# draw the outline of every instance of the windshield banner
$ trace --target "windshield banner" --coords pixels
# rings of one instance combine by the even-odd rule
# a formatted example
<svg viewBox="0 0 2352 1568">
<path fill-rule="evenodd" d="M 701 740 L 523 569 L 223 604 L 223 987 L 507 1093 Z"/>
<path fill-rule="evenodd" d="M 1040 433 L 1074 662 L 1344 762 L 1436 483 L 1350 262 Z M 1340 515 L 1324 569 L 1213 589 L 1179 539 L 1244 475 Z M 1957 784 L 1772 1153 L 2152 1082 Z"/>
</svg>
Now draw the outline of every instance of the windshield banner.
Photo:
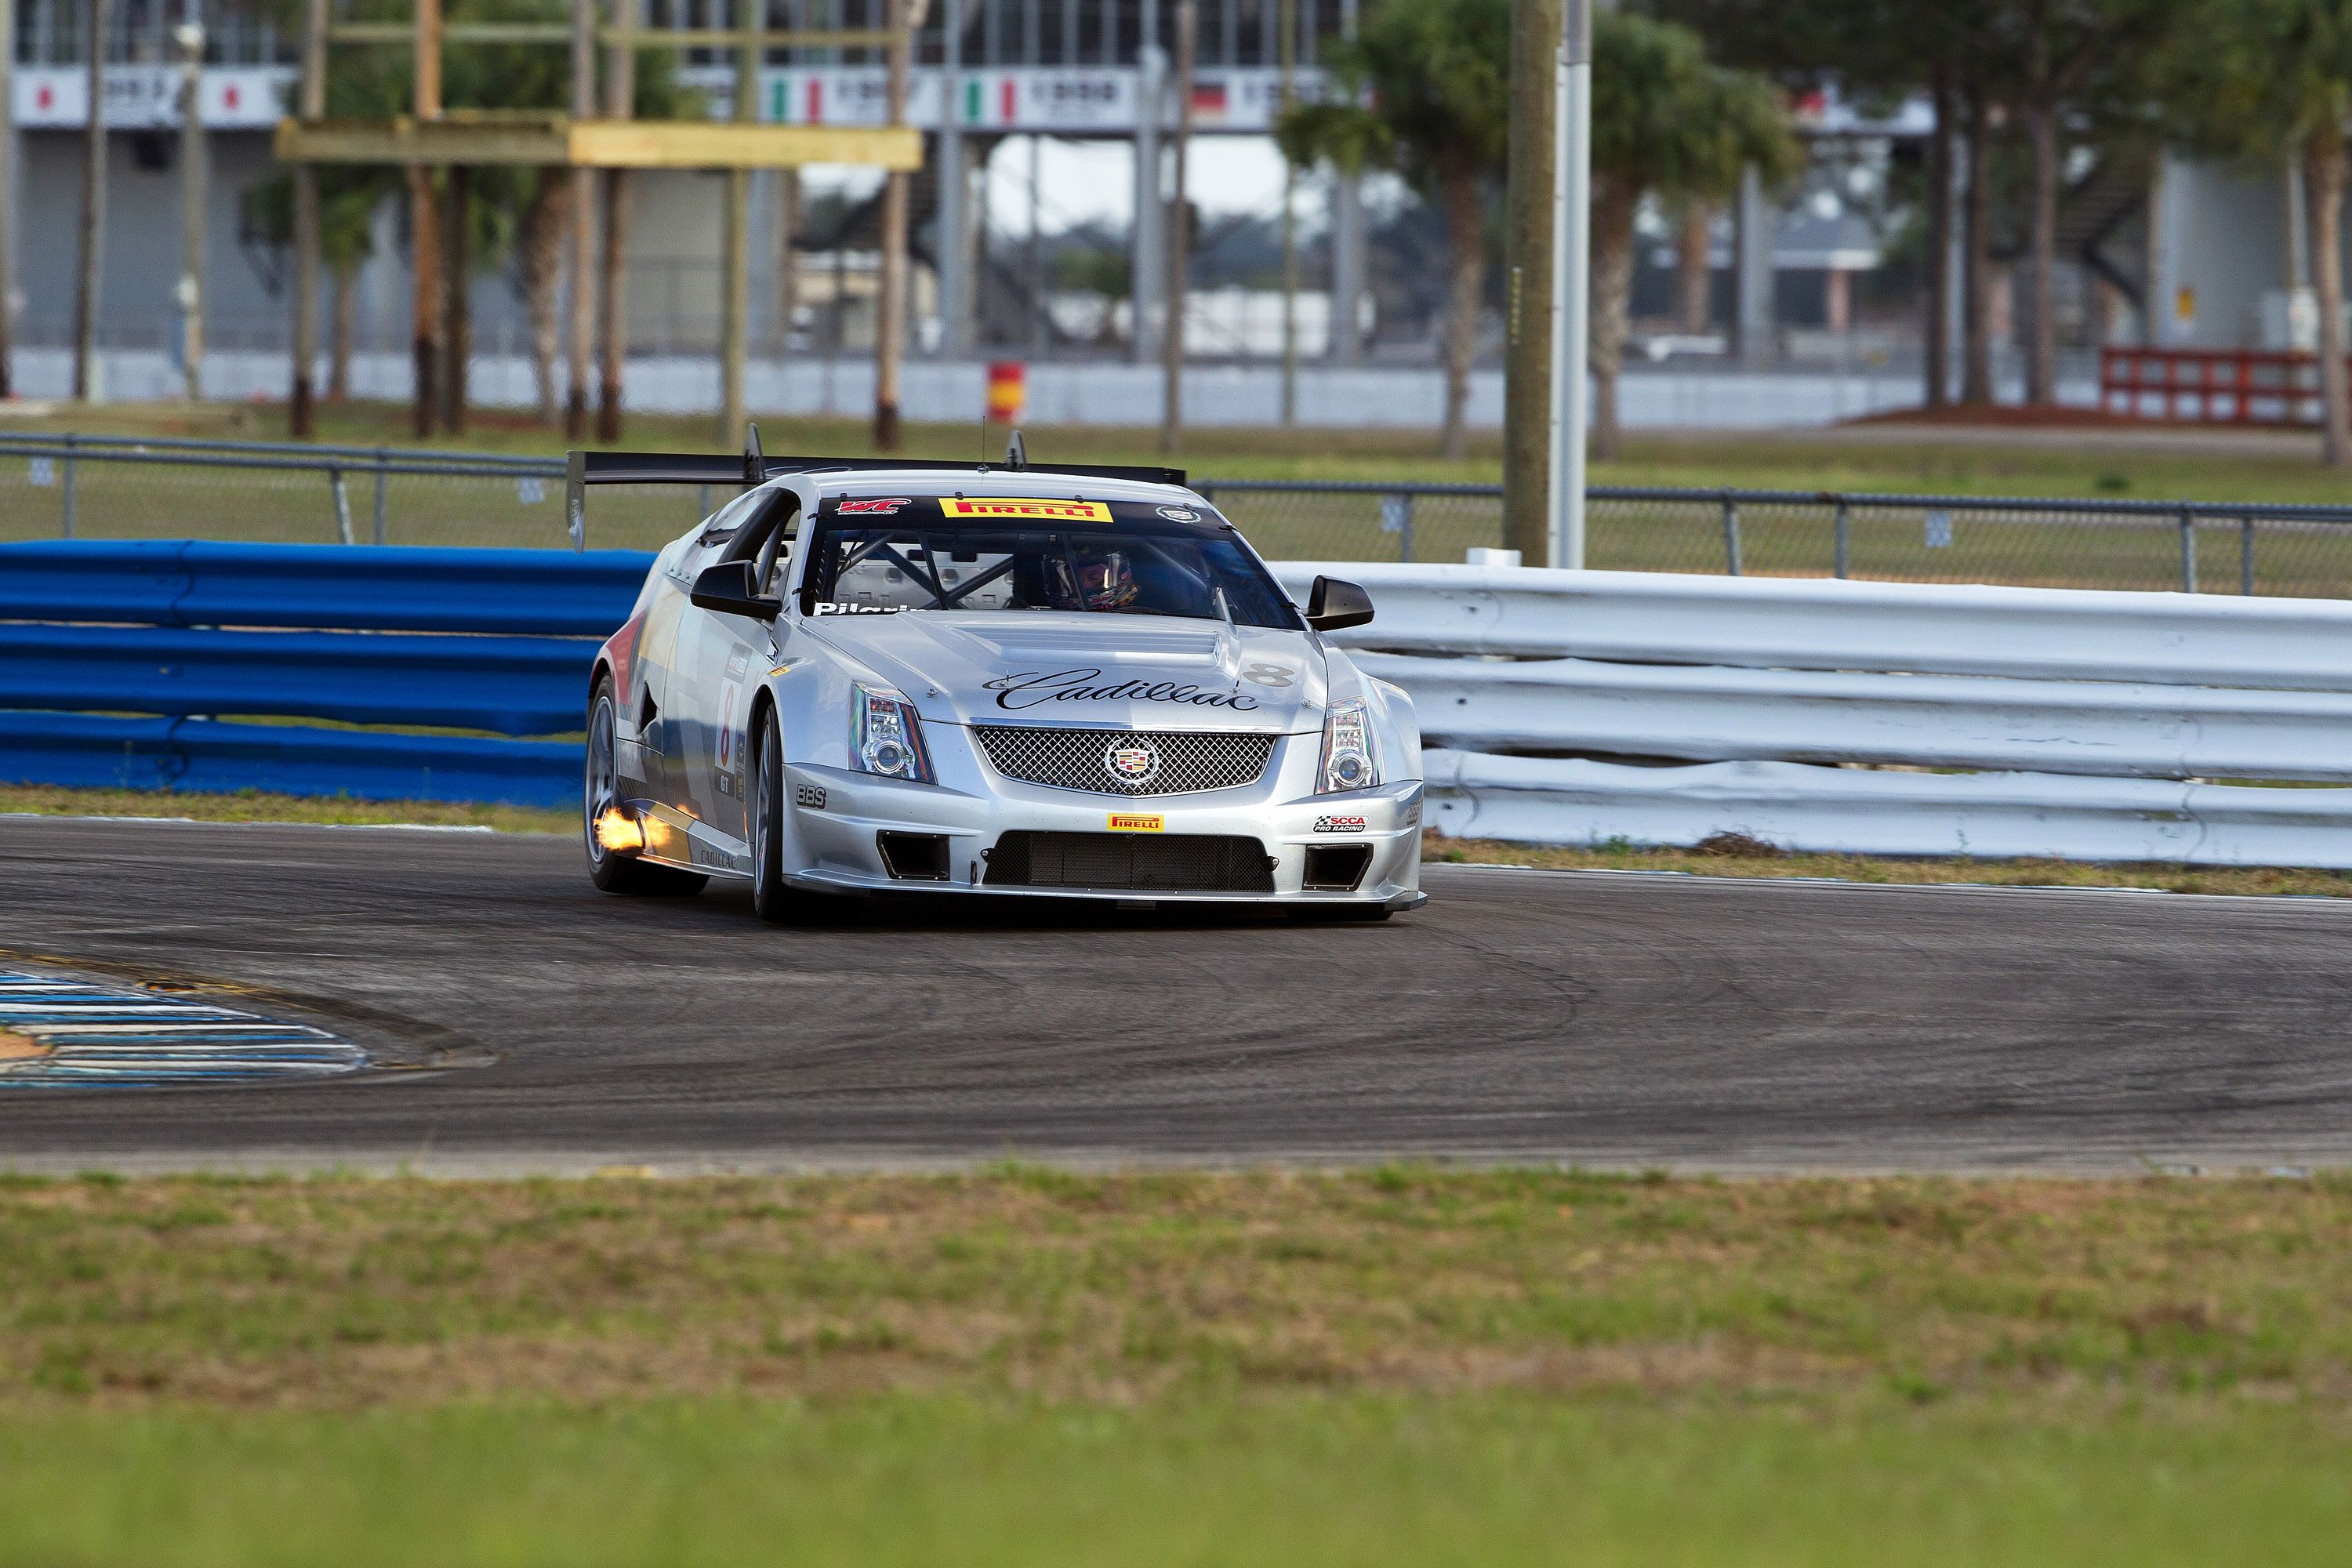
<svg viewBox="0 0 2352 1568">
<path fill-rule="evenodd" d="M 944 498 L 940 502 L 944 516 L 952 519 L 1018 519 L 1064 521 L 1109 524 L 1113 520 L 1108 506 L 1103 502 L 1009 498 Z"/>
</svg>

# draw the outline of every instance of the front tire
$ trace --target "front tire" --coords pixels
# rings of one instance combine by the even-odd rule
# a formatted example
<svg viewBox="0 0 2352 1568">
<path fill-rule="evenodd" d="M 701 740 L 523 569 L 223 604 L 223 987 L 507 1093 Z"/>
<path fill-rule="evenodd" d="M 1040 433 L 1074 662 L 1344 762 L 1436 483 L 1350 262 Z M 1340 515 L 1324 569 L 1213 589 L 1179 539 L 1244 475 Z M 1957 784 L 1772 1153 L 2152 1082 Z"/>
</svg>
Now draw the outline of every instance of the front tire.
<svg viewBox="0 0 2352 1568">
<path fill-rule="evenodd" d="M 784 845 L 787 806 L 784 796 L 784 763 L 779 722 L 773 707 L 762 710 L 753 739 L 751 837 L 754 910 L 762 920 L 775 924 L 808 925 L 840 917 L 854 900 L 793 889 L 785 879 Z"/>
<path fill-rule="evenodd" d="M 600 675 L 590 705 L 583 771 L 583 836 L 592 882 L 602 891 L 627 896 L 683 896 L 698 892 L 708 882 L 708 877 L 642 860 L 636 851 L 607 849 L 596 832 L 599 818 L 620 805 L 616 749 L 617 725 L 611 677 Z"/>
</svg>

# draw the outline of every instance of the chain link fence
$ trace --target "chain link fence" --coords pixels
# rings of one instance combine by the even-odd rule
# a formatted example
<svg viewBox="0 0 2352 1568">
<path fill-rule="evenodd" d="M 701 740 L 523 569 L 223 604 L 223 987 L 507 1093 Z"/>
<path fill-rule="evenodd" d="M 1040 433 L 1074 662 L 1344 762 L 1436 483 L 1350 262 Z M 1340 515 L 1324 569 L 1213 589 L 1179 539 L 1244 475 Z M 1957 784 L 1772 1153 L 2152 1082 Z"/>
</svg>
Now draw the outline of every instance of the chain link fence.
<svg viewBox="0 0 2352 1568">
<path fill-rule="evenodd" d="M 1593 487 L 1588 493 L 1588 564 L 1603 569 L 2352 597 L 2352 508 Z M 0 435 L 0 538 L 200 538 L 245 541 L 565 548 L 658 548 L 730 498 L 726 489 L 614 486 L 597 490 L 584 541 L 566 530 L 562 459 L 379 448 Z M 1493 486 L 1200 479 L 1193 481 L 1272 559 L 1460 562 L 1468 549 L 1502 543 L 1501 489 Z"/>
</svg>

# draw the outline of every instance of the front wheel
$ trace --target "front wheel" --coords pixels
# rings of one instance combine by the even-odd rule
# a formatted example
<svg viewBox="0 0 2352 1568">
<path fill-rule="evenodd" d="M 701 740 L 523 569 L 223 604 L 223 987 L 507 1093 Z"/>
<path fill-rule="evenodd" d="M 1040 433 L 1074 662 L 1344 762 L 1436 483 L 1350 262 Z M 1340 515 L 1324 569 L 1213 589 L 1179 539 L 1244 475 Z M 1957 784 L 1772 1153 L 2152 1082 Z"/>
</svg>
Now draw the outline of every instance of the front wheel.
<svg viewBox="0 0 2352 1568">
<path fill-rule="evenodd" d="M 784 795 L 784 765 L 780 727 L 773 707 L 763 710 L 753 738 L 751 839 L 754 909 L 762 920 L 778 924 L 814 924 L 845 916 L 856 903 L 852 899 L 812 893 L 791 888 L 784 876 L 784 841 L 787 820 Z"/>
<path fill-rule="evenodd" d="M 611 678 L 600 677 L 591 700 L 583 773 L 583 834 L 592 881 L 599 889 L 616 894 L 644 896 L 675 896 L 695 894 L 706 885 L 708 877 L 644 861 L 635 850 L 607 848 L 598 832 L 599 820 L 620 805 L 616 750 L 616 721 Z"/>
</svg>

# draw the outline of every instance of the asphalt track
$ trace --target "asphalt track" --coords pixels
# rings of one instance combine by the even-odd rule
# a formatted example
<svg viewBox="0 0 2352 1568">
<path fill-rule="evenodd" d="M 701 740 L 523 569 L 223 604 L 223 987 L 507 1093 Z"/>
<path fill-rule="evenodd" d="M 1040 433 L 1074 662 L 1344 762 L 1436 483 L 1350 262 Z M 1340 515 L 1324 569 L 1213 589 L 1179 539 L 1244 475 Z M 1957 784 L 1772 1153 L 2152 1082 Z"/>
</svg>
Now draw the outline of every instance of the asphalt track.
<svg viewBox="0 0 2352 1568">
<path fill-rule="evenodd" d="M 569 840 L 474 834 L 0 818 L 0 948 L 7 958 L 209 984 L 364 1040 L 384 1058 L 436 1068 L 274 1088 L 14 1091 L 0 1097 L 0 1168 L 400 1168 L 457 1173 L 646 1165 L 677 1171 L 930 1164 L 1015 1156 L 1098 1163 L 1338 1162 L 1402 1156 L 1732 1170 L 2232 1168 L 2352 1160 L 2352 903 L 1430 868 L 1428 908 L 1381 925 L 1315 925 L 1052 908 L 879 907 L 845 930 L 769 930 L 737 890 L 653 902 L 595 894 Z"/>
</svg>

